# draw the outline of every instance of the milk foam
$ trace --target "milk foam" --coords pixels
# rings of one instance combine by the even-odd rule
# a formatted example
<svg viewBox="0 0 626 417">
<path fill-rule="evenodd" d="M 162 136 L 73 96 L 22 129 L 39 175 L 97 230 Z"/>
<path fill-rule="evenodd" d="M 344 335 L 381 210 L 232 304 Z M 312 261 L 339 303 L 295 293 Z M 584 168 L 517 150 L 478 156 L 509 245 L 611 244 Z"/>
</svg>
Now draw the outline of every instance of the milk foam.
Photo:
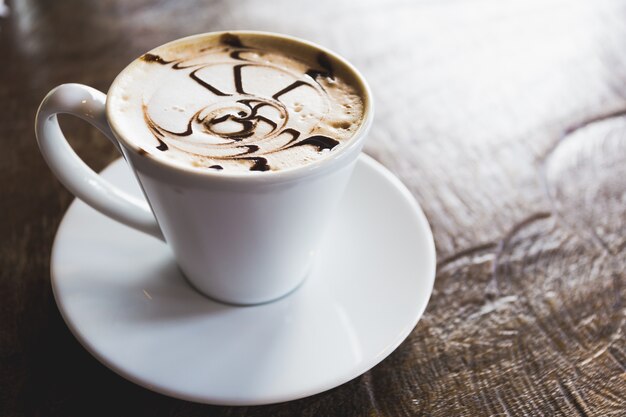
<svg viewBox="0 0 626 417">
<path fill-rule="evenodd" d="M 243 37 L 224 34 L 220 37 L 197 37 L 191 42 L 172 43 L 154 50 L 132 63 L 116 80 L 109 98 L 110 111 L 115 112 L 116 129 L 147 154 L 176 163 L 217 170 L 238 171 L 275 171 L 301 166 L 331 155 L 347 143 L 362 123 L 364 108 L 363 95 L 356 82 L 350 80 L 347 71 L 337 71 L 338 64 L 325 54 L 279 43 L 254 35 Z"/>
</svg>

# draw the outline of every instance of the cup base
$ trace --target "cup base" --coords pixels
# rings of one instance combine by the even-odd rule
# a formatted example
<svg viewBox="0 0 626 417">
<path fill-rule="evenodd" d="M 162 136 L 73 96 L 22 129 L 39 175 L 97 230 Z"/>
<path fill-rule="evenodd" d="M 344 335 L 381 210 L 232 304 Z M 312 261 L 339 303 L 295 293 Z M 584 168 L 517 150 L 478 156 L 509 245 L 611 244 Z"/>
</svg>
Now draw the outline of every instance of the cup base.
<svg viewBox="0 0 626 417">
<path fill-rule="evenodd" d="M 283 291 L 276 295 L 269 297 L 251 301 L 245 301 L 231 297 L 225 297 L 210 291 L 204 291 L 197 286 L 185 273 L 183 269 L 178 264 L 177 266 L 186 283 L 196 292 L 212 301 L 231 306 L 245 307 L 256 306 L 271 303 L 282 299 L 289 296 L 300 288 L 308 278 L 315 263 L 315 259 L 313 259 L 306 268 L 305 272 L 301 278 L 291 287 L 287 291 Z"/>
</svg>

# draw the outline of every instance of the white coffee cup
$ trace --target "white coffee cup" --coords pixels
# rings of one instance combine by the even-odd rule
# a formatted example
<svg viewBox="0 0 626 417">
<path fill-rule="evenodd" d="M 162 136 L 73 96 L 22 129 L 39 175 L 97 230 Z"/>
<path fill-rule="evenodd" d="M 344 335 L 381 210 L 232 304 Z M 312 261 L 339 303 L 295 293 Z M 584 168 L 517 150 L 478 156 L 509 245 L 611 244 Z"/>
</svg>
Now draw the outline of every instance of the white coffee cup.
<svg viewBox="0 0 626 417">
<path fill-rule="evenodd" d="M 43 100 L 36 116 L 36 135 L 42 153 L 51 169 L 63 184 L 76 196 L 105 215 L 166 242 L 170 247 L 183 274 L 196 289 L 214 299 L 235 304 L 257 304 L 277 299 L 292 291 L 302 283 L 315 258 L 333 213 L 348 183 L 373 117 L 372 96 L 365 80 L 349 63 L 326 49 L 292 37 L 258 32 L 244 32 L 277 37 L 322 51 L 345 64 L 362 86 L 365 109 L 362 123 L 352 140 L 329 156 L 313 163 L 283 171 L 236 175 L 208 170 L 200 171 L 165 163 L 155 158 L 148 158 L 128 139 L 115 130 L 115 114 L 106 107 L 106 96 L 93 88 L 78 84 L 64 84 L 53 89 Z M 119 150 L 138 179 L 147 202 L 130 196 L 109 183 L 89 168 L 70 147 L 58 124 L 57 115 L 62 113 L 78 116 L 98 128 Z M 117 87 L 114 83 L 109 94 Z"/>
</svg>

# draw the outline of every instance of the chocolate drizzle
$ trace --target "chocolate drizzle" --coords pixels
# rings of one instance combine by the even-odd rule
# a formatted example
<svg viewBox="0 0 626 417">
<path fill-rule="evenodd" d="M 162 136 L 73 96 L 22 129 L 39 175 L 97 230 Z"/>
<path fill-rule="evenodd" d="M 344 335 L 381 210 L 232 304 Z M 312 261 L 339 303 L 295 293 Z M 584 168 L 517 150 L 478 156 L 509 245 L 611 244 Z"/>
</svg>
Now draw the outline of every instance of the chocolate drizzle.
<svg viewBox="0 0 626 417">
<path fill-rule="evenodd" d="M 312 86 L 308 83 L 300 80 L 294 82 L 288 86 L 282 89 L 273 95 L 272 98 L 276 100 L 279 100 L 280 96 L 281 96 L 301 86 L 307 86 L 311 87 Z"/>
<path fill-rule="evenodd" d="M 244 145 L 245 148 L 247 148 L 247 152 L 246 150 L 245 154 L 251 154 L 256 152 L 259 150 L 259 146 L 257 145 Z"/>
<path fill-rule="evenodd" d="M 170 64 L 173 61 L 166 61 L 162 58 L 160 56 L 148 53 L 147 53 L 139 58 L 143 61 L 151 63 L 152 62 L 164 65 Z"/>
<path fill-rule="evenodd" d="M 314 135 L 316 136 L 311 136 L 303 140 L 298 142 L 291 145 L 286 148 L 291 148 L 299 146 L 309 145 L 313 146 L 317 148 L 318 152 L 325 150 L 331 150 L 340 143 L 338 141 L 329 137 L 321 135 Z"/>
<path fill-rule="evenodd" d="M 229 56 L 233 59 L 243 61 L 248 61 L 249 63 L 249 60 L 242 57 L 241 58 L 241 53 L 248 52 L 245 50 L 237 50 L 232 52 L 231 52 Z"/>
<path fill-rule="evenodd" d="M 240 159 L 253 161 L 253 165 L 250 167 L 250 171 L 267 171 L 271 169 L 266 158 L 262 157 L 255 157 L 253 158 L 242 158 Z"/>
<path fill-rule="evenodd" d="M 218 96 L 231 96 L 231 94 L 224 93 L 219 90 L 203 80 L 196 75 L 197 72 L 203 68 L 198 68 L 190 73 L 189 76 L 192 79 L 202 86 L 210 91 L 214 94 Z"/>
<path fill-rule="evenodd" d="M 241 39 L 237 35 L 229 33 L 225 33 L 220 36 L 220 43 L 221 43 L 228 46 L 236 48 L 244 48 L 244 46 L 241 41 Z"/>
<path fill-rule="evenodd" d="M 244 91 L 243 87 L 242 80 L 242 75 L 241 71 L 243 67 L 248 66 L 244 64 L 245 65 L 238 65 L 234 66 L 233 71 L 233 73 L 234 81 L 237 93 L 242 94 L 248 94 Z"/>
<path fill-rule="evenodd" d="M 167 137 L 183 138 L 193 135 L 196 131 L 226 140 L 224 144 L 243 141 L 255 135 L 261 126 L 265 125 L 260 134 L 266 137 L 275 137 L 285 134 L 292 137 L 276 149 L 265 149 L 257 144 L 243 144 L 235 148 L 243 152 L 232 155 L 208 156 L 215 160 L 237 160 L 250 161 L 249 171 L 267 171 L 272 169 L 264 156 L 300 146 L 311 146 L 318 152 L 334 149 L 340 142 L 325 135 L 313 135 L 303 138 L 300 131 L 286 126 L 290 116 L 281 100 L 282 97 L 299 88 L 311 88 L 316 91 L 325 89 L 319 82 L 320 77 L 334 79 L 334 73 L 330 58 L 323 51 L 317 55 L 318 68 L 310 68 L 303 74 L 310 78 L 297 80 L 275 92 L 270 98 L 258 97 L 248 93 L 244 87 L 244 68 L 250 66 L 268 66 L 242 56 L 243 53 L 253 51 L 252 47 L 245 46 L 235 34 L 226 33 L 220 36 L 220 43 L 234 49 L 228 56 L 235 61 L 242 61 L 246 63 L 233 65 L 232 71 L 234 92 L 223 91 L 202 78 L 200 71 L 211 64 L 187 63 L 185 59 L 167 61 L 158 55 L 147 53 L 140 58 L 143 62 L 169 66 L 172 70 L 181 71 L 192 69 L 188 75 L 193 81 L 216 96 L 233 98 L 232 105 L 225 105 L 223 109 L 205 108 L 196 112 L 188 122 L 185 130 L 181 132 L 170 131 L 159 125 L 149 116 L 147 106 L 143 105 L 144 120 L 159 144 L 155 147 L 160 151 L 166 151 L 170 148 L 166 142 Z M 258 112 L 265 107 L 271 107 L 270 114 L 281 116 L 273 120 L 269 115 Z M 222 170 L 223 166 L 215 164 L 208 168 Z"/>
<path fill-rule="evenodd" d="M 144 104 L 142 107 L 143 114 L 144 116 L 144 120 L 158 142 L 158 146 L 155 148 L 160 151 L 167 151 L 169 148 L 167 144 L 162 141 L 163 134 L 160 129 L 160 127 L 155 124 L 149 116 L 148 114 L 146 105 Z"/>
<path fill-rule="evenodd" d="M 168 145 L 161 140 L 162 139 L 157 138 L 157 140 L 159 143 L 159 144 L 157 147 L 156 145 L 156 149 L 163 152 L 169 150 L 169 149 Z"/>
<path fill-rule="evenodd" d="M 314 69 L 310 69 L 305 73 L 315 80 L 319 77 L 324 77 L 334 79 L 334 74 L 332 65 L 328 55 L 323 52 L 320 52 L 317 57 L 317 61 L 320 66 L 324 70 Z"/>
</svg>

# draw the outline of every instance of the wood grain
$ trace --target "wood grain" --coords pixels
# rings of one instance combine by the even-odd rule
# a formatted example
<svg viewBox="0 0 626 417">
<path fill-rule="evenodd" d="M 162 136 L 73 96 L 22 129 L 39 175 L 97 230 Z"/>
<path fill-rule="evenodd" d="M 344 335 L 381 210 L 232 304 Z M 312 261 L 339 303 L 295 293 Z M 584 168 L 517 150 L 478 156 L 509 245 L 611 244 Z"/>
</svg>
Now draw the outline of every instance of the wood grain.
<svg viewBox="0 0 626 417">
<path fill-rule="evenodd" d="M 313 3 L 248 1 L 42 1 L 8 1 L 9 15 L 0 18 L 0 141 L 0 214 L 0 414 L 11 416 L 200 416 L 310 416 L 421 415 L 444 416 L 626 415 L 626 257 L 626 2 L 569 0 L 375 1 L 321 0 Z M 72 198 L 51 175 L 37 149 L 32 128 L 36 107 L 47 91 L 63 82 L 81 82 L 106 91 L 116 74 L 135 57 L 164 42 L 190 34 L 223 29 L 255 29 L 287 33 L 315 41 L 339 52 L 361 69 L 374 90 L 377 115 L 365 150 L 405 181 L 426 213 L 435 234 L 439 260 L 436 286 L 425 316 L 398 350 L 368 373 L 331 391 L 298 401 L 270 406 L 234 408 L 198 405 L 154 394 L 115 375 L 86 353 L 66 328 L 54 304 L 49 282 L 49 254 L 55 231 Z M 95 169 L 101 169 L 118 156 L 111 145 L 85 124 L 69 118 L 62 123 L 79 154 Z"/>
</svg>

